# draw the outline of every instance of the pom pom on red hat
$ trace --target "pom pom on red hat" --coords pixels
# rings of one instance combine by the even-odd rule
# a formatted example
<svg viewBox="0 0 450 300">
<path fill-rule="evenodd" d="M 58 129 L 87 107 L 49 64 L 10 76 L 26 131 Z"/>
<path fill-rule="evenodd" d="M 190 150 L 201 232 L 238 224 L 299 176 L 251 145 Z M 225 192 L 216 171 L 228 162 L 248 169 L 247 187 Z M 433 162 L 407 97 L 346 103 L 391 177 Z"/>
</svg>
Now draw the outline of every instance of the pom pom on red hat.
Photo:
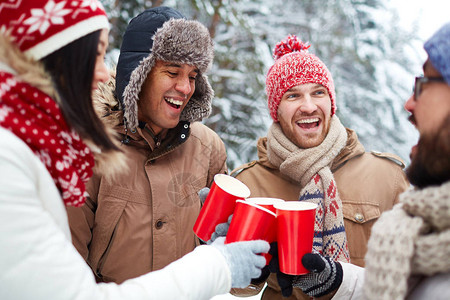
<svg viewBox="0 0 450 300">
<path fill-rule="evenodd" d="M 270 68 L 266 77 L 266 92 L 268 96 L 268 104 L 271 116 L 274 122 L 278 122 L 277 112 L 279 104 L 284 93 L 291 88 L 298 85 L 309 83 L 317 83 L 326 87 L 329 93 L 331 102 L 331 115 L 335 114 L 336 107 L 335 100 L 335 92 L 334 83 L 331 74 L 323 62 L 317 57 L 307 51 L 311 46 L 304 43 L 295 35 L 290 35 L 284 40 L 277 44 L 274 49 L 273 56 L 275 60 L 274 65 Z"/>
<path fill-rule="evenodd" d="M 284 40 L 278 43 L 275 47 L 273 53 L 273 58 L 276 60 L 287 54 L 295 52 L 305 51 L 306 52 L 310 47 L 310 45 L 308 45 L 302 42 L 298 37 L 294 35 L 290 35 Z"/>
<path fill-rule="evenodd" d="M 15 1 L 0 1 L 0 33 L 9 35 L 11 40 L 28 56 L 38 60 L 54 52 L 81 37 L 100 29 L 109 29 L 109 22 L 103 7 L 101 3 L 97 0 L 17 0 Z"/>
</svg>

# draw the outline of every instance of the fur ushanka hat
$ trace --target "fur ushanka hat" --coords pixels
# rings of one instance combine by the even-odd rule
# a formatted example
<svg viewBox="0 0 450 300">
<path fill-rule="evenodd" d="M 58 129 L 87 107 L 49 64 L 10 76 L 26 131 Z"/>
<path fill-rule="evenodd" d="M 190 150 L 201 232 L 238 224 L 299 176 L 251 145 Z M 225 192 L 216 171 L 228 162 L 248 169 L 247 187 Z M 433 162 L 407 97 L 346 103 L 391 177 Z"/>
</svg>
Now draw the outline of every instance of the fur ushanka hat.
<svg viewBox="0 0 450 300">
<path fill-rule="evenodd" d="M 138 127 L 137 103 L 141 89 L 149 73 L 157 60 L 192 65 L 198 68 L 199 72 L 196 78 L 194 93 L 180 116 L 180 121 L 198 121 L 209 116 L 211 109 L 211 104 L 214 93 L 205 74 L 211 65 L 214 56 L 213 43 L 207 28 L 199 22 L 185 19 L 183 15 L 174 9 L 166 7 L 159 7 L 146 10 L 131 20 L 124 34 L 116 74 L 116 94 L 124 110 L 124 116 L 127 127 L 132 130 Z"/>
</svg>

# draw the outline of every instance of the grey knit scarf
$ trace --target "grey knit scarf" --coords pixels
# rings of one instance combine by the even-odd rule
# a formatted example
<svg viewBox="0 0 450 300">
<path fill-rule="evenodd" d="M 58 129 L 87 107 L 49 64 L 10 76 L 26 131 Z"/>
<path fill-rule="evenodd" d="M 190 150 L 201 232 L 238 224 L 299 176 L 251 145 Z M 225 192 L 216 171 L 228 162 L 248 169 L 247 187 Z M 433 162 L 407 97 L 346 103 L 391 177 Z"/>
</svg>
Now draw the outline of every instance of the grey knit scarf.
<svg viewBox="0 0 450 300">
<path fill-rule="evenodd" d="M 316 147 L 305 149 L 300 148 L 289 140 L 283 133 L 281 127 L 278 123 L 273 123 L 268 132 L 267 154 L 269 162 L 279 168 L 281 173 L 298 182 L 301 188 L 299 200 L 312 202 L 317 204 L 313 250 L 330 257 L 334 260 L 349 262 L 350 261 L 343 219 L 342 204 L 337 189 L 336 183 L 330 167 L 334 159 L 346 145 L 348 133 L 335 114 L 331 120 L 329 132 L 323 142 Z"/>
<path fill-rule="evenodd" d="M 438 187 L 430 187 L 420 190 L 411 189 L 400 195 L 400 203 L 390 211 L 385 212 L 373 226 L 366 256 L 366 268 L 364 286 L 365 299 L 404 299 L 408 291 L 408 279 L 413 275 L 423 275 L 427 276 L 450 271 L 450 181 Z"/>
</svg>

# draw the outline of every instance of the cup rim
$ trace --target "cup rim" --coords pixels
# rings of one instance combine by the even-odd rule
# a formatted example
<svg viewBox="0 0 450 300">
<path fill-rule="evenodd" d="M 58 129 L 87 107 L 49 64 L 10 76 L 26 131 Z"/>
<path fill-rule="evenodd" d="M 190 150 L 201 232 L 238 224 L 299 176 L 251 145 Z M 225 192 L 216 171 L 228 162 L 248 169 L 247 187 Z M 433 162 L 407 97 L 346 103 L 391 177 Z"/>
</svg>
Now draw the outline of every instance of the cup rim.
<svg viewBox="0 0 450 300">
<path fill-rule="evenodd" d="M 270 210 L 263 207 L 254 203 L 246 201 L 247 200 L 237 200 L 236 203 L 239 202 L 241 202 L 247 205 L 253 206 L 258 208 L 259 209 L 264 211 L 272 215 L 276 218 L 277 216 L 275 213 Z"/>
<path fill-rule="evenodd" d="M 280 203 L 287 202 L 284 200 L 279 198 L 269 197 L 250 197 L 245 199 L 248 201 L 252 203 L 258 204 L 271 205 L 275 205 L 276 203 Z"/>
<path fill-rule="evenodd" d="M 216 174 L 214 177 L 214 181 L 218 187 L 230 194 L 236 197 L 239 197 L 246 198 L 250 196 L 250 190 L 244 183 L 237 179 L 229 175 L 225 174 Z M 239 187 L 237 188 L 243 192 L 239 193 L 231 192 L 224 188 L 223 184 L 225 183 L 223 181 L 231 182 Z"/>
<path fill-rule="evenodd" d="M 274 206 L 277 209 L 281 210 L 298 211 L 312 210 L 317 208 L 319 206 L 316 204 L 311 202 L 301 201 L 284 201 L 286 202 L 275 203 Z"/>
</svg>

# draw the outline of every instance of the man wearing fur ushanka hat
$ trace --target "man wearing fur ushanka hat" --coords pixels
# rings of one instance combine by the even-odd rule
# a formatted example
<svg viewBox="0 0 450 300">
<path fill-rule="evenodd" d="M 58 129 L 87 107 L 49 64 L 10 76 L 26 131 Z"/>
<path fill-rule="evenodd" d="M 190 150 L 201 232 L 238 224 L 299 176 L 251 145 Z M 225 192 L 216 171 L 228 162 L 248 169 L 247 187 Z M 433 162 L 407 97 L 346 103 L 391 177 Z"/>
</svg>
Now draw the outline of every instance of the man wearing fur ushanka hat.
<svg viewBox="0 0 450 300">
<path fill-rule="evenodd" d="M 101 86 L 96 100 L 98 111 L 106 123 L 115 128 L 122 143 L 122 149 L 128 158 L 129 168 L 114 178 L 106 178 L 95 175 L 88 185 L 87 205 L 80 209 L 69 209 L 69 215 L 74 244 L 92 268 L 99 282 L 119 282 L 151 271 L 160 269 L 194 249 L 200 243 L 192 230 L 201 207 L 198 191 L 211 185 L 215 174 L 227 172 L 225 147 L 218 135 L 199 122 L 210 115 L 213 93 L 206 74 L 213 61 L 213 43 L 207 28 L 199 22 L 185 19 L 179 11 L 165 7 L 157 7 L 145 11 L 131 20 L 124 34 L 114 82 Z"/>
<path fill-rule="evenodd" d="M 335 113 L 337 109 L 337 96 L 332 76 L 325 64 L 315 55 L 309 52 L 310 46 L 303 42 L 297 37 L 292 35 L 275 46 L 274 54 L 275 63 L 268 71 L 266 78 L 266 89 L 269 111 L 273 121 L 266 137 L 259 139 L 257 146 L 259 160 L 244 165 L 231 172 L 250 188 L 252 197 L 270 197 L 283 199 L 287 201 L 309 201 L 317 204 L 313 246 L 314 252 L 323 253 L 329 260 L 350 262 L 363 267 L 371 227 L 382 211 L 389 210 L 398 200 L 398 195 L 407 188 L 408 184 L 402 169 L 403 165 L 400 159 L 390 153 L 366 152 L 355 131 L 344 127 Z M 258 294 L 267 279 L 267 286 L 263 293 L 262 299 L 310 299 L 311 295 L 318 298 L 323 290 L 303 291 L 299 288 L 293 288 L 294 276 L 284 274 L 278 269 L 277 246 L 273 245 L 271 251 L 274 257 L 259 280 L 254 280 L 251 288 L 233 291 L 241 295 Z"/>
</svg>

